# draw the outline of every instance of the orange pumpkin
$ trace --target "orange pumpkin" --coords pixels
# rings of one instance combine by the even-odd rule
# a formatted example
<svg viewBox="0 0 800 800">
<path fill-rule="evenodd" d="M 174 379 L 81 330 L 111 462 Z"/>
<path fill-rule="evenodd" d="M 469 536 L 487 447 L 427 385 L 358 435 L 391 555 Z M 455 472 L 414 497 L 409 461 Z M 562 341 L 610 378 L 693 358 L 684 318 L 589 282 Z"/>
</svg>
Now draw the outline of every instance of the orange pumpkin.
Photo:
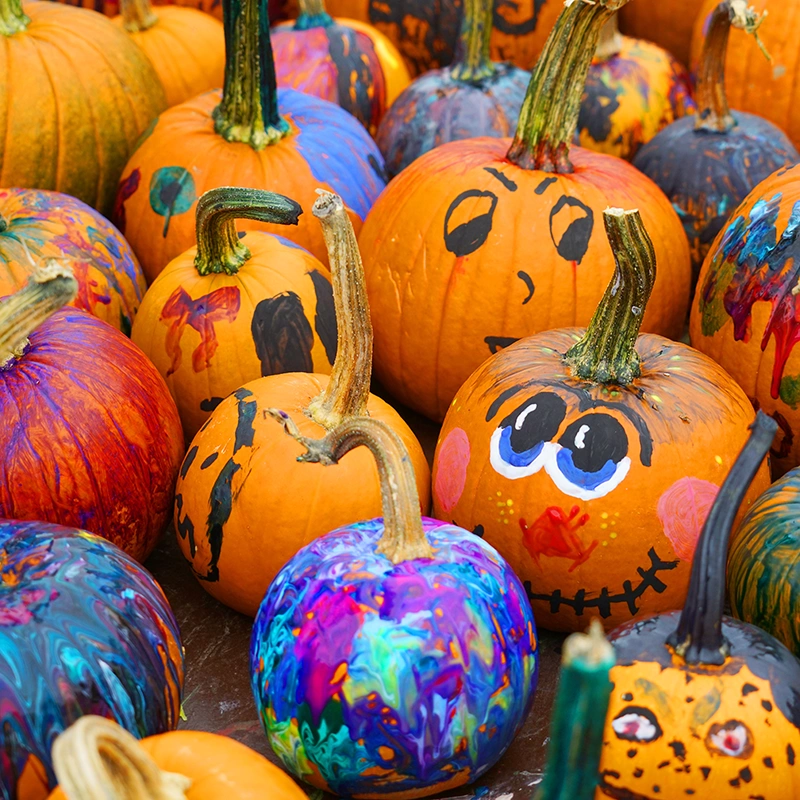
<svg viewBox="0 0 800 800">
<path fill-rule="evenodd" d="M 131 337 L 162 374 L 179 409 L 186 439 L 190 441 L 218 404 L 238 387 L 261 376 L 290 372 L 329 373 L 336 353 L 336 323 L 329 272 L 314 256 L 278 235 L 253 231 L 238 238 L 234 218 L 246 218 L 274 224 L 295 225 L 302 211 L 293 200 L 268 192 L 227 187 L 208 191 L 197 204 L 197 245 L 170 263 L 146 293 Z"/>
<path fill-rule="evenodd" d="M 620 16 L 620 29 L 627 35 L 655 42 L 673 55 L 684 65 L 688 65 L 693 26 L 704 0 L 638 0 L 625 7 Z"/>
<path fill-rule="evenodd" d="M 173 5 L 180 7 L 195 8 L 203 11 L 221 20 L 222 16 L 222 0 L 154 0 L 154 4 L 158 6 Z M 116 17 L 120 12 L 120 5 L 119 0 L 56 0 L 59 2 L 74 6 L 78 6 L 96 11 L 110 17 Z M 271 16 L 273 3 L 269 2 Z M 274 5 L 281 6 L 280 2 Z"/>
<path fill-rule="evenodd" d="M 423 512 L 429 505 L 430 473 L 423 451 L 408 426 L 389 405 L 369 393 L 372 348 L 370 319 L 358 246 L 340 197 L 326 193 L 313 206 L 329 244 L 338 327 L 338 351 L 331 376 L 296 373 L 266 377 L 248 383 L 222 402 L 194 439 L 182 467 L 176 493 L 175 525 L 180 548 L 203 586 L 210 594 L 238 611 L 254 616 L 271 580 L 300 547 L 336 527 L 381 515 L 381 495 L 377 469 L 371 455 L 363 449 L 349 454 L 335 467 L 296 463 L 303 449 L 263 412 L 271 407 L 286 410 L 305 436 L 319 438 L 345 418 L 367 414 L 388 424 L 402 439 L 412 458 Z"/>
<path fill-rule="evenodd" d="M 677 338 L 682 332 L 689 297 L 690 265 L 688 245 L 679 218 L 659 188 L 625 161 L 579 148 L 569 149 L 575 130 L 584 81 L 602 26 L 625 0 L 602 0 L 596 3 L 576 2 L 567 6 L 552 33 L 531 80 L 514 140 L 485 138 L 450 143 L 421 156 L 392 181 L 373 208 L 360 235 L 374 320 L 377 376 L 395 398 L 432 418 L 441 420 L 460 386 L 486 357 L 519 338 L 541 330 L 588 323 L 614 268 L 613 257 L 599 222 L 602 210 L 610 204 L 639 207 L 654 241 L 659 262 L 659 276 L 644 323 L 645 329 Z"/>
</svg>

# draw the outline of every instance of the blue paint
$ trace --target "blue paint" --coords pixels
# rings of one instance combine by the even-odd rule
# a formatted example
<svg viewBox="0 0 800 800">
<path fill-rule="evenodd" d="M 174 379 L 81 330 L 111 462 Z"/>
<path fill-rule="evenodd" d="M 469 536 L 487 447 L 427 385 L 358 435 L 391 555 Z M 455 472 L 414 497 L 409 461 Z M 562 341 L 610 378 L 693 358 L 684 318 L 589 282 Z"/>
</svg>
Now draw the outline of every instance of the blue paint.
<svg viewBox="0 0 800 800">
<path fill-rule="evenodd" d="M 558 452 L 556 459 L 559 469 L 567 480 L 574 485 L 581 488 L 593 491 L 613 477 L 618 465 L 612 460 L 608 460 L 598 472 L 585 472 L 574 465 L 572 450 L 564 448 Z"/>
<path fill-rule="evenodd" d="M 514 450 L 511 442 L 511 438 L 514 431 L 513 426 L 508 426 L 503 429 L 500 435 L 499 448 L 499 453 L 502 459 L 511 466 L 522 468 L 529 466 L 538 456 L 541 453 L 544 446 L 544 442 L 539 442 L 529 449 L 519 453 Z"/>
</svg>

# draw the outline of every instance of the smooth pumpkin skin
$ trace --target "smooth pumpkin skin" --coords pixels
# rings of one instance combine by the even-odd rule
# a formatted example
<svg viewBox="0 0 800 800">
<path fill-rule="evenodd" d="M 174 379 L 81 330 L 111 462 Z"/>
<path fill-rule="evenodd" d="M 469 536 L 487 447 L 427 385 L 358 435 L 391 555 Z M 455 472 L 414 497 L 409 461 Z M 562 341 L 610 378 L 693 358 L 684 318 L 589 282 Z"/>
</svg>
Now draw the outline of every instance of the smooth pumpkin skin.
<svg viewBox="0 0 800 800">
<path fill-rule="evenodd" d="M 214 408 L 235 389 L 263 375 L 304 371 L 329 374 L 337 348 L 337 327 L 329 272 L 315 257 L 282 237 L 260 232 L 251 232 L 240 238 L 252 254 L 235 275 L 219 274 L 200 276 L 194 264 L 196 246 L 170 263 L 147 292 L 131 337 L 153 363 L 165 380 L 178 407 L 186 440 L 190 441 L 210 415 Z"/>
<path fill-rule="evenodd" d="M 304 436 L 321 438 L 326 431 L 305 414 L 309 402 L 321 393 L 329 381 L 325 375 L 291 373 L 258 379 L 237 390 L 220 405 L 194 439 L 184 461 L 176 489 L 175 524 L 179 546 L 206 591 L 236 610 L 254 617 L 270 583 L 287 561 L 304 545 L 333 529 L 381 514 L 381 500 L 378 475 L 373 456 L 363 447 L 347 454 L 337 465 L 327 467 L 295 461 L 304 450 L 272 418 L 265 418 L 264 409 L 277 407 L 290 415 Z M 430 503 L 430 471 L 419 442 L 397 412 L 376 396 L 370 395 L 367 407 L 370 416 L 386 423 L 401 437 L 412 458 L 423 514 Z"/>
<path fill-rule="evenodd" d="M 10 294 L 24 286 L 32 269 L 28 253 L 36 260 L 48 257 L 67 258 L 79 285 L 78 293 L 72 305 L 90 313 L 129 335 L 145 290 L 144 275 L 128 243 L 111 223 L 80 200 L 61 193 L 29 189 L 0 189 L 0 216 L 7 225 L 0 233 L 0 297 Z"/>
<path fill-rule="evenodd" d="M 25 31 L 3 39 L 5 44 L 0 49 L 0 81 L 3 111 L 0 138 L 0 187 L 19 186 L 56 190 L 76 197 L 109 216 L 120 174 L 141 133 L 166 104 L 162 86 L 148 58 L 119 29 L 101 15 L 55 3 L 30 2 L 23 8 L 32 21 Z"/>
<path fill-rule="evenodd" d="M 485 138 L 446 144 L 420 157 L 390 184 L 373 208 L 359 237 L 373 318 L 376 375 L 394 398 L 433 419 L 441 420 L 461 384 L 492 353 L 515 340 L 547 329 L 588 324 L 615 268 L 612 253 L 602 225 L 602 211 L 609 206 L 640 209 L 658 258 L 658 274 L 653 295 L 644 317 L 644 329 L 678 339 L 683 327 L 688 301 L 690 274 L 688 245 L 678 217 L 659 188 L 624 161 L 576 147 L 569 152 L 576 171 L 562 175 L 521 169 L 505 159 L 511 140 Z"/>
<path fill-rule="evenodd" d="M 661 2 L 630 2 L 620 10 L 619 23 L 621 31 L 625 34 L 654 42 L 672 54 L 684 65 L 688 65 L 692 40 L 693 26 L 703 4 L 703 0 L 661 0 Z"/>
<path fill-rule="evenodd" d="M 153 5 L 159 6 L 174 5 L 180 7 L 195 8 L 222 20 L 222 0 L 153 0 Z M 97 11 L 111 17 L 116 17 L 120 12 L 120 5 L 118 0 L 56 0 L 59 2 L 74 6 L 79 6 Z M 269 2 L 271 12 L 272 10 L 273 2 Z M 275 3 L 276 6 L 282 3 Z"/>
</svg>

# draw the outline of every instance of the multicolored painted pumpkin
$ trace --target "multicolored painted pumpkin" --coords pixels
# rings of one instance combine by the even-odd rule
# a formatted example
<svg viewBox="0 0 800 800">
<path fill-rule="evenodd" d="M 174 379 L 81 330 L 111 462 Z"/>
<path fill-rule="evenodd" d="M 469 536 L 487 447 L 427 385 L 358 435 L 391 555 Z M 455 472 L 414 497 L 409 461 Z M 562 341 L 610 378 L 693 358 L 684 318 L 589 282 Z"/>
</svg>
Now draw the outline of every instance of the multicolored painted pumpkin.
<svg viewBox="0 0 800 800">
<path fill-rule="evenodd" d="M 760 414 L 751 437 L 720 490 L 698 545 L 688 597 L 683 610 L 628 623 L 610 636 L 618 662 L 611 672 L 613 689 L 604 738 L 600 787 L 596 798 L 732 798 L 739 797 L 793 800 L 800 792 L 800 775 L 795 764 L 800 747 L 800 708 L 797 700 L 800 683 L 800 662 L 777 640 L 754 626 L 723 616 L 725 593 L 725 564 L 730 530 L 751 479 L 759 471 L 776 429 L 775 422 Z"/>
<path fill-rule="evenodd" d="M 184 449 L 179 416 L 162 378 L 140 350 L 118 331 L 77 308 L 56 310 L 74 297 L 78 285 L 69 271 L 53 259 L 34 272 L 27 286 L 0 302 L 0 448 L 5 462 L 0 487 L 0 518 L 40 520 L 83 528 L 114 542 L 139 562 L 147 557 L 169 520 L 175 482 Z"/>
<path fill-rule="evenodd" d="M 516 126 L 530 77 L 529 73 L 506 63 L 496 64 L 489 59 L 490 39 L 492 30 L 493 0 L 465 0 L 458 55 L 451 66 L 429 72 L 419 77 L 402 93 L 389 110 L 380 127 L 376 140 L 385 160 L 388 174 L 393 177 L 418 157 L 437 146 L 452 141 L 483 136 L 505 137 L 510 135 Z"/>
<path fill-rule="evenodd" d="M 264 0 L 233 0 L 225 5 L 226 66 L 224 91 L 209 92 L 160 115 L 129 161 L 120 184 L 113 218 L 135 250 L 150 283 L 169 262 L 195 244 L 194 215 L 197 198 L 209 189 L 226 186 L 279 190 L 309 208 L 313 203 L 318 185 L 340 192 L 358 229 L 385 183 L 381 154 L 365 129 L 338 105 L 291 90 L 277 90 Z M 290 237 L 327 264 L 327 252 L 318 227 L 302 219 Z M 245 228 L 286 233 L 283 228 L 250 221 Z"/>
<path fill-rule="evenodd" d="M 0 795 L 6 800 L 44 800 L 56 782 L 51 762 L 51 748 L 55 737 L 85 713 L 111 718 L 138 737 L 173 730 L 178 724 L 184 672 L 183 651 L 177 624 L 162 591 L 148 573 L 116 547 L 84 531 L 44 523 L 1 520 L 0 525 L 0 750 Z"/>
<path fill-rule="evenodd" d="M 146 288 L 143 273 L 128 244 L 116 228 L 98 213 L 77 199 L 61 193 L 29 189 L 0 189 L 0 296 L 5 296 L 24 286 L 36 262 L 45 257 L 58 257 L 67 259 L 78 283 L 78 292 L 73 304 L 128 334 Z"/>
<path fill-rule="evenodd" d="M 275 753 L 293 774 L 319 788 L 349 797 L 410 799 L 428 796 L 475 780 L 499 759 L 522 725 L 530 709 L 538 677 L 538 645 L 533 616 L 518 578 L 493 548 L 462 529 L 420 516 L 413 463 L 400 438 L 385 424 L 365 417 L 348 419 L 321 440 L 303 438 L 287 413 L 271 411 L 307 451 L 299 460 L 332 466 L 361 444 L 369 448 L 380 475 L 384 517 L 347 525 L 317 539 L 294 555 L 276 577 L 264 599 L 254 625 L 250 659 L 252 686 L 259 714 Z"/>
<path fill-rule="evenodd" d="M 640 208 L 655 245 L 659 266 L 658 282 L 644 322 L 645 329 L 676 338 L 682 334 L 689 297 L 690 267 L 688 247 L 679 218 L 659 188 L 622 159 L 568 146 L 573 138 L 584 80 L 602 26 L 625 0 L 600 0 L 596 3 L 576 2 L 565 7 L 532 77 L 514 140 L 484 138 L 446 144 L 422 156 L 399 175 L 378 199 L 360 235 L 374 320 L 377 378 L 396 399 L 431 418 L 441 420 L 460 386 L 487 357 L 520 338 L 544 330 L 588 323 L 614 270 L 614 261 L 599 220 L 608 204 Z"/>
<path fill-rule="evenodd" d="M 756 186 L 737 209 L 709 252 L 700 274 L 690 319 L 690 333 L 692 345 L 714 359 L 738 382 L 755 405 L 774 417 L 780 426 L 781 434 L 773 451 L 773 472 L 777 477 L 800 463 L 800 350 L 794 347 L 800 337 L 800 300 L 795 290 L 800 266 L 800 166 L 779 170 Z"/>
<path fill-rule="evenodd" d="M 501 553 L 524 582 L 539 625 L 554 630 L 582 630 L 591 618 L 600 618 L 608 629 L 631 619 L 677 608 L 685 597 L 694 550 L 702 525 L 724 476 L 744 443 L 754 413 L 747 397 L 717 364 L 685 345 L 654 335 L 637 335 L 656 273 L 652 245 L 637 213 L 611 209 L 603 215 L 618 267 L 588 329 L 564 329 L 541 333 L 510 346 L 484 363 L 458 392 L 442 426 L 433 469 L 434 515 L 480 534 Z M 747 498 L 750 503 L 769 485 L 769 473 L 764 466 Z"/>
<path fill-rule="evenodd" d="M 425 455 L 410 428 L 388 404 L 369 393 L 372 355 L 372 332 L 361 261 L 352 226 L 341 198 L 324 192 L 313 207 L 329 246 L 338 336 L 337 352 L 331 375 L 292 373 L 261 378 L 244 385 L 221 403 L 193 440 L 182 467 L 176 491 L 175 525 L 180 548 L 201 584 L 210 594 L 238 611 L 254 616 L 272 579 L 299 548 L 336 526 L 375 516 L 380 513 L 380 486 L 377 471 L 367 452 L 355 452 L 334 469 L 310 468 L 296 463 L 301 449 L 263 413 L 270 407 L 284 408 L 307 436 L 320 436 L 345 419 L 366 414 L 387 423 L 401 438 L 412 456 L 423 513 L 429 506 L 430 474 Z"/>
<path fill-rule="evenodd" d="M 629 3 L 620 13 L 620 26 L 623 33 L 629 36 L 648 40 L 654 42 L 677 58 L 681 64 L 688 65 L 694 23 L 704 0 L 660 0 L 660 2 L 640 2 Z"/>
<path fill-rule="evenodd" d="M 738 0 L 722 0 L 714 11 L 714 23 L 709 27 L 697 89 L 698 113 L 694 118 L 686 118 L 671 124 L 637 154 L 634 165 L 656 182 L 670 199 L 681 217 L 691 248 L 693 269 L 696 277 L 713 242 L 733 211 L 753 187 L 780 167 L 800 161 L 800 156 L 784 133 L 762 118 L 729 110 L 724 89 L 724 67 L 730 26 L 755 33 L 762 19 Z"/>
<path fill-rule="evenodd" d="M 163 88 L 149 61 L 127 36 L 102 16 L 56 3 L 30 1 L 23 10 L 21 0 L 0 0 L 0 41 L 5 53 L 0 65 L 0 105 L 4 108 L 0 132 L 0 186 L 51 189 L 73 195 L 108 216 L 121 172 L 137 140 L 152 118 L 167 106 Z"/>
</svg>

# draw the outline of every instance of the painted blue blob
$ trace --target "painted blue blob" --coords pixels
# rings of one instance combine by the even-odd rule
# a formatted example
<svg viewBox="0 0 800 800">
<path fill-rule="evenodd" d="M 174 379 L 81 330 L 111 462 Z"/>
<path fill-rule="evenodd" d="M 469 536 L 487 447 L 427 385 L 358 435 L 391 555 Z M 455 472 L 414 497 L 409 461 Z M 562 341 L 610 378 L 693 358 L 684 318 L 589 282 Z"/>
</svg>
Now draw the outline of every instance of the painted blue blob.
<svg viewBox="0 0 800 800">
<path fill-rule="evenodd" d="M 529 449 L 519 453 L 514 450 L 511 443 L 511 439 L 513 432 L 513 428 L 509 426 L 502 430 L 500 437 L 498 449 L 502 459 L 511 466 L 523 468 L 529 466 L 538 456 L 541 452 L 544 446 L 544 442 L 539 442 Z"/>
<path fill-rule="evenodd" d="M 613 477 L 618 466 L 614 461 L 609 459 L 598 472 L 586 472 L 576 467 L 573 460 L 573 454 L 571 450 L 564 448 L 558 452 L 556 459 L 559 470 L 573 485 L 591 491 L 596 489 Z"/>
<path fill-rule="evenodd" d="M 297 243 L 281 235 L 277 234 L 269 234 L 272 236 L 285 246 L 294 249 L 298 249 L 303 251 L 308 252 L 307 250 Z"/>
</svg>

